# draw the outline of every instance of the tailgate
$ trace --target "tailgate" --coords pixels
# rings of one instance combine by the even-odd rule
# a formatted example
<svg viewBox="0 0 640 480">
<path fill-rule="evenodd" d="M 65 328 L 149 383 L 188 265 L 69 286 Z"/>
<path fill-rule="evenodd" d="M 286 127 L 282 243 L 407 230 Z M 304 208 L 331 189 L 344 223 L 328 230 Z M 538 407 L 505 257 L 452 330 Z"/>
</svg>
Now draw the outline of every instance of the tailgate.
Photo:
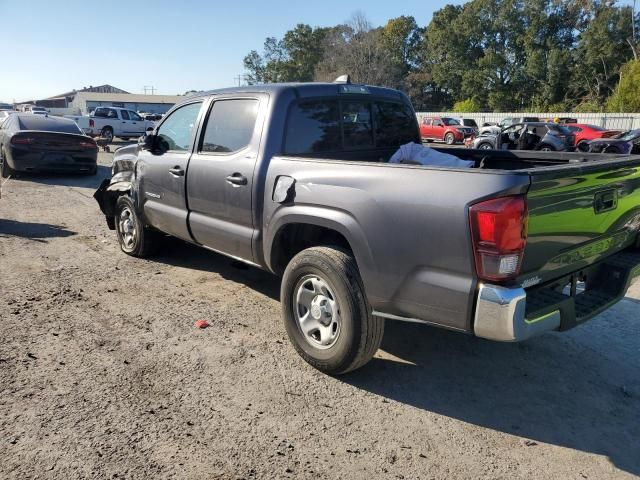
<svg viewBox="0 0 640 480">
<path fill-rule="evenodd" d="M 640 157 L 619 158 L 548 169 L 531 170 L 531 186 L 527 195 L 529 212 L 528 237 L 519 281 L 524 287 L 544 283 L 578 271 L 630 246 L 637 242 L 640 223 Z"/>
</svg>

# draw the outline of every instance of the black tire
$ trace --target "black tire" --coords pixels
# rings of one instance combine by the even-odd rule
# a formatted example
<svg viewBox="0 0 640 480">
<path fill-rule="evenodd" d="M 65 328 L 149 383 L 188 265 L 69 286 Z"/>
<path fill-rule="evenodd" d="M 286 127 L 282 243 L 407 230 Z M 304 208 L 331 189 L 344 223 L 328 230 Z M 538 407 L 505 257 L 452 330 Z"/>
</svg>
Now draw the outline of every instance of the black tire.
<svg viewBox="0 0 640 480">
<path fill-rule="evenodd" d="M 120 136 L 121 140 L 125 141 L 129 141 L 130 137 L 121 137 Z"/>
<path fill-rule="evenodd" d="M 4 147 L 0 152 L 0 177 L 4 178 L 8 178 L 10 176 L 14 175 L 14 171 L 8 164 L 6 160 L 6 153 L 4 149 Z"/>
<path fill-rule="evenodd" d="M 478 149 L 484 150 L 488 150 L 493 149 L 493 146 L 489 143 L 485 142 L 478 144 Z"/>
<path fill-rule="evenodd" d="M 113 128 L 109 127 L 104 127 L 101 131 L 101 137 L 109 140 L 108 144 L 109 143 L 112 143 L 114 138 Z"/>
<path fill-rule="evenodd" d="M 548 144 L 542 144 L 536 149 L 539 151 L 546 151 L 548 152 L 555 151 L 555 149 L 554 147 Z"/>
<path fill-rule="evenodd" d="M 455 142 L 455 137 L 453 133 L 450 132 L 445 135 L 444 140 L 447 145 L 453 145 Z"/>
<path fill-rule="evenodd" d="M 143 224 L 136 210 L 134 203 L 130 197 L 126 196 L 120 196 L 117 201 L 116 206 L 115 223 L 118 242 L 122 251 L 127 254 L 132 256 L 141 258 L 149 256 L 156 252 L 159 245 L 160 237 L 158 232 L 150 229 Z M 129 238 L 128 234 L 132 233 L 130 229 L 134 227 L 133 238 Z M 125 216 L 131 223 L 127 223 L 125 228 Z"/>
<path fill-rule="evenodd" d="M 589 150 L 589 145 L 588 141 L 583 141 L 585 140 L 581 141 L 576 145 L 576 151 L 581 152 L 588 152 Z"/>
<path fill-rule="evenodd" d="M 381 343 L 384 331 L 384 319 L 373 316 L 365 294 L 363 284 L 354 258 L 351 252 L 335 247 L 313 247 L 302 251 L 291 260 L 285 270 L 281 288 L 281 299 L 283 319 L 288 336 L 295 349 L 304 360 L 316 369 L 331 375 L 343 374 L 361 367 L 369 361 L 378 349 Z M 297 295 L 304 287 L 305 282 L 314 282 L 308 278 L 322 280 L 328 288 L 327 298 L 333 297 L 336 310 L 339 314 L 337 333 L 334 343 L 323 347 L 308 334 L 303 333 L 299 318 L 301 310 Z M 315 289 L 309 295 L 314 296 L 314 302 L 323 295 L 315 295 Z M 313 315 L 310 308 L 306 314 Z M 324 317 L 318 312 L 319 319 Z M 330 322 L 335 321 L 331 316 Z"/>
</svg>

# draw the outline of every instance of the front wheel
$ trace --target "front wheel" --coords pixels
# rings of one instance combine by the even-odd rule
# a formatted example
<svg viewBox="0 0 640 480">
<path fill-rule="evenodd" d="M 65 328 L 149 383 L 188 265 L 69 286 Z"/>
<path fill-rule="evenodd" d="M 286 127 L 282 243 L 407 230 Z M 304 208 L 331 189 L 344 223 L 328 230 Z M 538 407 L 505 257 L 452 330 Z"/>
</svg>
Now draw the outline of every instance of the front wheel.
<svg viewBox="0 0 640 480">
<path fill-rule="evenodd" d="M 478 149 L 485 150 L 489 150 L 493 148 L 491 144 L 487 143 L 481 143 L 478 147 Z"/>
<path fill-rule="evenodd" d="M 555 151 L 555 149 L 549 145 L 545 144 L 542 144 L 539 148 L 538 150 L 541 151 L 546 152 L 550 152 Z"/>
<path fill-rule="evenodd" d="M 384 319 L 373 316 L 366 297 L 355 259 L 350 252 L 336 247 L 313 247 L 302 251 L 291 260 L 284 273 L 281 289 L 281 300 L 284 324 L 290 340 L 296 350 L 303 359 L 318 370 L 331 375 L 343 374 L 361 367 L 371 359 L 381 344 L 384 330 Z"/>
<path fill-rule="evenodd" d="M 130 197 L 122 196 L 117 199 L 116 208 L 115 223 L 118 240 L 121 250 L 126 254 L 137 257 L 145 257 L 153 254 L 157 249 L 159 241 L 159 236 L 157 232 L 145 227 L 137 213 L 134 203 Z"/>
<path fill-rule="evenodd" d="M 453 145 L 455 142 L 455 137 L 453 133 L 447 133 L 445 136 L 444 140 L 447 145 Z"/>
</svg>

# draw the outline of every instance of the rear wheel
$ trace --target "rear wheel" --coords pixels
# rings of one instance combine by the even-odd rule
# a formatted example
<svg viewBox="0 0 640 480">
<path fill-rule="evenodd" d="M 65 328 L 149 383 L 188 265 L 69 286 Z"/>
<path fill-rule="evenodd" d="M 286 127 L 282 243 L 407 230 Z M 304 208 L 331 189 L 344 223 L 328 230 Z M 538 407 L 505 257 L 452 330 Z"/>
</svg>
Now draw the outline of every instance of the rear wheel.
<svg viewBox="0 0 640 480">
<path fill-rule="evenodd" d="M 455 137 L 453 133 L 447 133 L 444 138 L 445 143 L 448 145 L 453 145 L 455 142 Z"/>
<path fill-rule="evenodd" d="M 6 158 L 6 153 L 3 147 L 0 151 L 0 177 L 5 178 L 6 178 L 14 174 L 14 170 L 8 165 Z"/>
<path fill-rule="evenodd" d="M 485 143 L 481 143 L 478 145 L 478 149 L 485 150 L 489 150 L 493 148 L 491 144 L 489 143 L 483 142 Z"/>
<path fill-rule="evenodd" d="M 118 241 L 122 251 L 129 255 L 137 257 L 145 257 L 153 254 L 157 249 L 160 238 L 158 232 L 152 230 L 145 226 L 138 215 L 134 204 L 130 197 L 126 196 L 122 196 L 117 199 L 115 220 L 116 230 Z"/>
<path fill-rule="evenodd" d="M 547 152 L 551 152 L 556 150 L 551 146 L 547 144 L 543 144 L 537 149 L 540 151 Z"/>
<path fill-rule="evenodd" d="M 355 259 L 351 252 L 335 247 L 314 247 L 302 251 L 291 260 L 284 273 L 281 290 L 281 301 L 286 331 L 294 347 L 304 360 L 322 372 L 334 375 L 347 373 L 366 364 L 379 348 L 384 333 L 384 319 L 373 316 L 366 297 Z"/>
<path fill-rule="evenodd" d="M 113 130 L 111 127 L 104 127 L 101 132 L 101 137 L 107 140 L 109 144 L 112 143 L 114 137 Z"/>
</svg>

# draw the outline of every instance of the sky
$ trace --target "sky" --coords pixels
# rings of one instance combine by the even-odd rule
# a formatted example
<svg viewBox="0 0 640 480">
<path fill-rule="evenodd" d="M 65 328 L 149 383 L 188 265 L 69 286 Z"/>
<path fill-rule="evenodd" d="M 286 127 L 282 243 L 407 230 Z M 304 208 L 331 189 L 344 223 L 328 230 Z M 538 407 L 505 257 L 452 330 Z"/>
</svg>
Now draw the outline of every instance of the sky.
<svg viewBox="0 0 640 480">
<path fill-rule="evenodd" d="M 280 37 L 299 22 L 313 26 L 332 26 L 346 21 L 356 11 L 363 12 L 374 26 L 383 25 L 388 19 L 404 15 L 413 15 L 421 26 L 427 25 L 434 11 L 449 3 L 462 4 L 463 0 L 342 1 L 328 0 L 301 2 L 274 0 L 211 0 L 207 1 L 185 0 L 110 0 L 106 2 L 67 0 L 0 0 L 2 59 L 0 63 L 0 101 L 21 101 L 44 98 L 92 85 L 109 84 L 133 93 L 143 93 L 144 86 L 154 86 L 156 94 L 180 95 L 188 90 L 205 90 L 235 85 L 238 75 L 243 73 L 243 58 L 252 48 L 261 52 L 265 37 Z"/>
</svg>

